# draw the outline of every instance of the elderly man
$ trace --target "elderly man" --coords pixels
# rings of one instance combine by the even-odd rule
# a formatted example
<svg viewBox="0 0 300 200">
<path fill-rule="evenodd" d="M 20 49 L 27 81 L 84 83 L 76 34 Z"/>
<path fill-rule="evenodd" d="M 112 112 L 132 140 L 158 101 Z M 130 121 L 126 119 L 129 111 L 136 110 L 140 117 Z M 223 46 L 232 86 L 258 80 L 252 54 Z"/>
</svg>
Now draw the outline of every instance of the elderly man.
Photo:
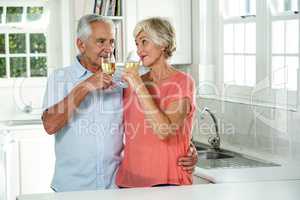
<svg viewBox="0 0 300 200">
<path fill-rule="evenodd" d="M 122 159 L 121 154 L 123 147 L 122 104 L 122 89 L 117 87 L 111 88 L 112 82 L 112 77 L 102 72 L 101 68 L 102 58 L 107 56 L 113 52 L 115 36 L 113 22 L 98 15 L 85 15 L 79 21 L 77 31 L 77 39 L 76 43 L 80 54 L 73 65 L 63 68 L 57 70 L 49 76 L 48 80 L 46 93 L 44 99 L 44 110 L 42 118 L 44 127 L 48 134 L 55 134 L 55 152 L 56 156 L 55 171 L 51 186 L 54 191 L 60 192 L 64 191 L 89 190 L 115 188 L 115 175 Z M 184 157 L 179 158 L 178 164 L 183 166 L 186 170 L 190 171 L 194 168 L 197 157 L 194 152 Z"/>
</svg>

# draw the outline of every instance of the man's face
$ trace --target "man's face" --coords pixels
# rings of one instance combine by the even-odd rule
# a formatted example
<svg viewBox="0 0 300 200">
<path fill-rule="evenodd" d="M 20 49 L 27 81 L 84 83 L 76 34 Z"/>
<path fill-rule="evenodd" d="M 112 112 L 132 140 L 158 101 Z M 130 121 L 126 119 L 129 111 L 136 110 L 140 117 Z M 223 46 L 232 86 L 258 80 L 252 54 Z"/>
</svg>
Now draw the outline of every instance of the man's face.
<svg viewBox="0 0 300 200">
<path fill-rule="evenodd" d="M 85 41 L 83 41 L 83 43 L 79 48 L 80 51 L 83 56 L 84 64 L 88 67 L 92 68 L 96 70 L 101 66 L 102 58 L 103 57 L 107 57 L 108 54 L 112 54 L 113 50 L 114 50 L 115 34 L 110 25 L 106 23 L 102 22 L 94 22 L 90 24 L 92 32 L 88 39 Z"/>
</svg>

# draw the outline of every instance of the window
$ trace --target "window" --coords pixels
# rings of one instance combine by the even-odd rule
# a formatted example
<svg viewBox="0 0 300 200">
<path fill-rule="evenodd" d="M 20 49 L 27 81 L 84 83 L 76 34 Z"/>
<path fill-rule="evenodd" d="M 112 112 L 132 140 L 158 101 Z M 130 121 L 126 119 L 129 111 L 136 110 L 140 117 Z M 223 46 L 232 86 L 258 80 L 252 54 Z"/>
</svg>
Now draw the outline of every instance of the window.
<svg viewBox="0 0 300 200">
<path fill-rule="evenodd" d="M 255 16 L 256 10 L 255 5 L 255 1 L 245 0 L 244 1 L 227 0 L 224 2 L 223 39 L 224 43 L 223 54 L 224 80 L 224 83 L 237 85 L 244 86 L 254 86 L 256 79 L 256 67 L 256 27 Z"/>
<path fill-rule="evenodd" d="M 277 89 L 286 89 L 290 91 L 297 91 L 297 75 L 299 63 L 299 20 L 297 0 L 273 0 L 270 6 L 271 10 L 271 24 L 272 28 L 270 33 L 272 38 L 271 47 L 271 60 L 272 82 L 272 88 Z"/>
<path fill-rule="evenodd" d="M 299 21 L 299 0 L 293 0 L 218 0 L 219 6 L 221 12 L 221 19 L 219 35 L 221 49 L 219 59 L 220 66 L 223 66 L 222 71 L 221 82 L 223 86 L 223 93 L 226 98 L 237 97 L 240 99 L 253 100 L 255 93 L 259 90 L 259 100 L 278 105 L 296 105 L 297 101 L 299 65 L 300 64 L 299 43 L 300 28 Z"/>
<path fill-rule="evenodd" d="M 298 11 L 298 0 L 270 0 L 269 3 L 270 3 L 269 5 L 270 9 L 273 14 L 277 13 L 292 12 Z"/>
<path fill-rule="evenodd" d="M 38 77 L 43 77 L 47 76 L 47 63 L 48 59 L 47 54 L 47 30 L 49 22 L 47 15 L 47 1 L 38 0 L 32 1 L 4 1 L 0 2 L 0 78 Z"/>
<path fill-rule="evenodd" d="M 226 18 L 238 17 L 242 16 L 251 15 L 255 15 L 256 13 L 256 1 L 250 0 L 223 0 L 223 17 Z"/>
</svg>

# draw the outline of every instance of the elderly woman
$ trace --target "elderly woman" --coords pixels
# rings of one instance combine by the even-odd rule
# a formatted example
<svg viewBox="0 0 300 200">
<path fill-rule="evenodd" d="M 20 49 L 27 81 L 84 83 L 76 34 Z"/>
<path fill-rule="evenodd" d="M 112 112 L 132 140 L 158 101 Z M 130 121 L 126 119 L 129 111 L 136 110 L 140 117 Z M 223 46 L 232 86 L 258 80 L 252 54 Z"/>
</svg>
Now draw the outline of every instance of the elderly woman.
<svg viewBox="0 0 300 200">
<path fill-rule="evenodd" d="M 186 155 L 189 149 L 193 116 L 195 111 L 194 88 L 194 83 L 191 77 L 184 73 L 177 70 L 169 64 L 168 60 L 172 55 L 176 48 L 175 43 L 175 34 L 174 29 L 167 20 L 160 18 L 149 18 L 138 23 L 135 28 L 134 33 L 137 48 L 137 52 L 144 66 L 150 68 L 150 71 L 141 77 L 135 68 L 126 69 L 123 76 L 130 86 L 124 91 L 124 113 L 125 139 L 124 158 L 119 169 L 116 182 L 119 187 L 146 187 L 166 185 L 185 185 L 192 184 L 192 175 L 177 165 L 177 158 L 183 155 Z"/>
</svg>

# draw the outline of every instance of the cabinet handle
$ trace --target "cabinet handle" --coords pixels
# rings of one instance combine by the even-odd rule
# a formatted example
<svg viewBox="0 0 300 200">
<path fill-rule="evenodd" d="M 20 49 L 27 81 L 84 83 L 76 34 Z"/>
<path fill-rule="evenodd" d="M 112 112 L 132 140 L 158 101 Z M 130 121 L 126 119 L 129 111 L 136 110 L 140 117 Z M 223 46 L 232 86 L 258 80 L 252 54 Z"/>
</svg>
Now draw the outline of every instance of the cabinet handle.
<svg viewBox="0 0 300 200">
<path fill-rule="evenodd" d="M 244 19 L 247 18 L 255 18 L 257 16 L 255 15 L 241 15 L 243 16 L 239 16 Z"/>
</svg>

